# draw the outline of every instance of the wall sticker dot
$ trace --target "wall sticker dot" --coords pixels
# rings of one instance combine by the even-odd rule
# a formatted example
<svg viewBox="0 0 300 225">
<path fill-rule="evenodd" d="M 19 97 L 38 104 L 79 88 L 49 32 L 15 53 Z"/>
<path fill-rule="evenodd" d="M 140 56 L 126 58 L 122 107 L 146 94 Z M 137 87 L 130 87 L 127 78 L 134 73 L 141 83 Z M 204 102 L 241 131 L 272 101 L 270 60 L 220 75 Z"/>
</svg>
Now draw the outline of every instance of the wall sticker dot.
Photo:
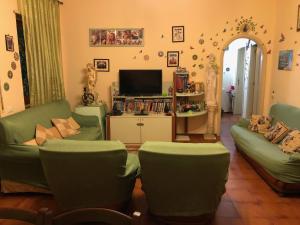
<svg viewBox="0 0 300 225">
<path fill-rule="evenodd" d="M 267 54 L 271 54 L 271 50 L 269 50 L 268 49 Z"/>
<path fill-rule="evenodd" d="M 143 51 L 144 50 L 140 50 L 139 53 L 142 53 Z"/>
<path fill-rule="evenodd" d="M 16 52 L 14 52 L 14 58 L 17 62 L 19 59 L 19 54 Z"/>
<path fill-rule="evenodd" d="M 163 51 L 159 51 L 158 54 L 159 57 L 163 57 L 164 56 L 164 52 Z"/>
<path fill-rule="evenodd" d="M 267 30 L 264 30 L 264 34 L 268 33 L 267 32 Z"/>
<path fill-rule="evenodd" d="M 270 39 L 267 43 L 267 44 L 271 44 L 271 40 Z"/>
<path fill-rule="evenodd" d="M 164 38 L 164 35 L 162 33 L 161 38 Z"/>
<path fill-rule="evenodd" d="M 264 25 L 261 25 L 260 28 L 263 29 L 264 27 Z"/>
<path fill-rule="evenodd" d="M 13 73 L 10 69 L 7 74 L 8 78 L 11 79 L 13 78 Z"/>
<path fill-rule="evenodd" d="M 194 71 L 192 73 L 191 71 L 191 76 L 194 77 L 198 74 Z"/>
<path fill-rule="evenodd" d="M 6 81 L 4 84 L 4 90 L 7 91 L 11 88 L 10 87 L 8 83 Z"/>
<path fill-rule="evenodd" d="M 197 60 L 198 58 L 198 57 L 195 53 L 192 57 L 193 60 Z"/>
<path fill-rule="evenodd" d="M 293 27 L 290 27 L 290 30 L 293 30 Z"/>
<path fill-rule="evenodd" d="M 285 41 L 285 37 L 283 33 L 281 33 L 281 36 L 279 42 L 284 42 Z"/>
<path fill-rule="evenodd" d="M 216 41 L 214 41 L 213 44 L 214 47 L 218 46 L 218 42 Z"/>
<path fill-rule="evenodd" d="M 202 49 L 202 53 L 206 52 L 205 51 L 205 49 Z"/>
<path fill-rule="evenodd" d="M 15 62 L 11 62 L 11 68 L 14 70 L 16 70 L 16 66 L 17 67 Z"/>
<path fill-rule="evenodd" d="M 204 35 L 204 33 L 202 33 L 201 36 L 202 38 Z"/>
<path fill-rule="evenodd" d="M 193 50 L 195 48 L 192 46 L 190 46 L 190 49 Z"/>
<path fill-rule="evenodd" d="M 205 39 L 199 39 L 199 44 L 202 45 L 203 45 L 205 41 L 203 40 Z"/>
<path fill-rule="evenodd" d="M 223 33 L 226 33 L 227 29 L 225 27 L 223 30 Z"/>
<path fill-rule="evenodd" d="M 194 63 L 192 67 L 196 67 L 196 63 L 195 65 Z"/>
<path fill-rule="evenodd" d="M 138 57 L 134 56 L 133 59 L 136 59 Z"/>
<path fill-rule="evenodd" d="M 144 55 L 144 60 L 147 61 L 150 59 L 149 55 Z"/>
<path fill-rule="evenodd" d="M 184 52 L 182 49 L 180 53 L 183 54 Z"/>
<path fill-rule="evenodd" d="M 203 69 L 204 67 L 204 65 L 202 64 L 197 65 L 199 66 L 199 69 Z"/>
<path fill-rule="evenodd" d="M 294 41 L 294 44 L 297 44 L 298 42 L 299 41 Z"/>
</svg>

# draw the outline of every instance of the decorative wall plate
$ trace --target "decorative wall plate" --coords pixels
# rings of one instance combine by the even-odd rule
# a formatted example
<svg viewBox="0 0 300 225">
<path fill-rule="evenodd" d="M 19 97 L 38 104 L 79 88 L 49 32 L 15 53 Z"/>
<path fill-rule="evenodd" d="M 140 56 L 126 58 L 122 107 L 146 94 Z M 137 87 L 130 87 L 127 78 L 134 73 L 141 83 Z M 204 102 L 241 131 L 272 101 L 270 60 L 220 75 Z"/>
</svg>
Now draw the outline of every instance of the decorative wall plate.
<svg viewBox="0 0 300 225">
<path fill-rule="evenodd" d="M 4 84 L 4 90 L 7 91 L 11 88 L 10 87 L 8 83 L 6 81 Z"/>
<path fill-rule="evenodd" d="M 16 52 L 14 52 L 14 58 L 17 62 L 19 59 L 19 54 Z"/>
<path fill-rule="evenodd" d="M 7 74 L 8 78 L 11 79 L 13 78 L 13 73 L 10 69 Z"/>
<path fill-rule="evenodd" d="M 15 62 L 11 62 L 11 68 L 14 70 L 16 70 L 16 66 L 17 67 Z"/>
<path fill-rule="evenodd" d="M 198 58 L 198 57 L 195 53 L 192 57 L 193 60 L 197 60 Z"/>
</svg>

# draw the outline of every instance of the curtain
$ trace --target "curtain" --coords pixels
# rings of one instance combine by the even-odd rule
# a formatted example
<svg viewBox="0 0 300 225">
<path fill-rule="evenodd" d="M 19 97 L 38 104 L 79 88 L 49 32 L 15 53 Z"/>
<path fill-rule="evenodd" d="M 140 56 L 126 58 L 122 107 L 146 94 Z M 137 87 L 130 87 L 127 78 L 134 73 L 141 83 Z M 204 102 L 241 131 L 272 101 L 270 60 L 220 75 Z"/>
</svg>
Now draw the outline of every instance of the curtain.
<svg viewBox="0 0 300 225">
<path fill-rule="evenodd" d="M 62 69 L 61 43 L 60 36 L 60 28 L 59 5 L 58 0 L 18 0 L 18 6 L 22 16 L 25 39 L 27 66 L 30 94 L 30 105 L 38 105 L 62 99 L 65 97 Z"/>
</svg>

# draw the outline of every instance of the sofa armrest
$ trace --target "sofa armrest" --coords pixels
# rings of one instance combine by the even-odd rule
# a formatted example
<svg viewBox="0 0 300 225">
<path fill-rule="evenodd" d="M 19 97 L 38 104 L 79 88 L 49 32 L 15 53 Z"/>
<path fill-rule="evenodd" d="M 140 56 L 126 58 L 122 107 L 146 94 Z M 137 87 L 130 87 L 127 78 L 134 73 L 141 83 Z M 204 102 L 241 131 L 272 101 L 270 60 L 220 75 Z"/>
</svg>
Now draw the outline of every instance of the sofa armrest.
<svg viewBox="0 0 300 225">
<path fill-rule="evenodd" d="M 87 127 L 99 127 L 100 125 L 99 120 L 97 116 L 93 116 L 81 115 L 74 112 L 72 112 L 72 116 L 77 123 L 79 123 L 80 126 Z"/>
<path fill-rule="evenodd" d="M 135 177 L 139 177 L 140 175 L 140 166 L 139 159 L 137 155 L 138 154 L 128 153 L 127 157 L 126 166 L 125 175 L 123 176 L 127 177 L 130 176 L 135 175 Z"/>
<path fill-rule="evenodd" d="M 241 127 L 248 128 L 250 121 L 249 119 L 242 118 L 237 122 L 236 126 L 237 125 Z"/>
</svg>

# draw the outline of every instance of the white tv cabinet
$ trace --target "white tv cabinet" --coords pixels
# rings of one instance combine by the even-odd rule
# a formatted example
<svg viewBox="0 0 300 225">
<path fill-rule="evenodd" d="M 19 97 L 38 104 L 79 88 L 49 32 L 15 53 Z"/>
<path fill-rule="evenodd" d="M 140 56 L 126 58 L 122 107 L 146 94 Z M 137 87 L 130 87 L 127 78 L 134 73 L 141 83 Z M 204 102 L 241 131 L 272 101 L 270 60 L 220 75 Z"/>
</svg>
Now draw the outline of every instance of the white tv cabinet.
<svg viewBox="0 0 300 225">
<path fill-rule="evenodd" d="M 164 114 L 155 114 L 155 113 L 144 116 L 129 114 L 124 113 L 123 115 L 119 116 L 107 116 L 107 138 L 111 140 L 119 140 L 127 144 L 140 144 L 146 141 L 172 141 L 174 134 L 173 135 L 174 116 L 168 116 Z"/>
</svg>

